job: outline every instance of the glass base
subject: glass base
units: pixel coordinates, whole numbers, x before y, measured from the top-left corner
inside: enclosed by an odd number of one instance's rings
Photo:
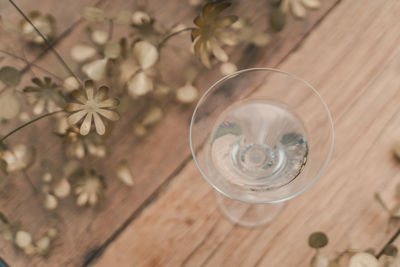
[[[252,204],[239,201],[228,198],[217,192],[216,193],[216,200],[220,209],[225,216],[233,222],[242,226],[248,227],[252,227],[261,226],[269,223],[279,214],[283,207],[285,203],[269,204]]]

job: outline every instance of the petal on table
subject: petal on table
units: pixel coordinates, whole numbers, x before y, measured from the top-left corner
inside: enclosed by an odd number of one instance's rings
[[[99,115],[95,112],[94,111],[93,115],[96,131],[99,135],[103,135],[105,132],[105,126],[102,120]]]
[[[80,134],[82,135],[86,135],[90,132],[90,128],[91,128],[93,112],[88,112],[87,115],[81,125],[80,130]]]
[[[318,0],[302,0],[303,5],[309,8],[319,8],[320,6],[320,1]]]
[[[153,90],[153,81],[143,72],[139,72],[139,73],[135,75],[129,80],[127,85],[128,87],[128,93],[133,97],[143,96],[152,90]]]
[[[304,18],[306,13],[306,9],[305,8],[300,2],[300,0],[291,0],[291,10],[294,16],[298,18]]]
[[[157,49],[154,45],[147,41],[138,41],[134,46],[133,50],[135,57],[137,60],[142,69],[147,69],[154,65],[157,61],[159,56],[158,53]]]
[[[82,110],[80,111],[79,111],[69,116],[67,120],[69,124],[75,124],[81,120],[88,112],[86,110]]]
[[[114,111],[103,109],[99,109],[97,112],[97,113],[110,120],[115,121],[119,120],[120,117],[118,113]]]
[[[81,92],[77,90],[75,90],[74,92],[73,90],[72,96],[74,99],[83,104],[87,102],[87,99],[83,96]]]

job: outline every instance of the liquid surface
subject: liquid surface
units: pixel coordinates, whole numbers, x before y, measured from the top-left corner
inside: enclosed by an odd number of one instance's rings
[[[307,161],[308,149],[306,133],[300,120],[284,105],[278,103],[262,101],[253,101],[236,105],[224,112],[218,120],[212,135],[211,146],[207,155],[210,163],[219,178],[225,179],[234,184],[253,191],[267,190],[283,186],[291,182],[299,175]]]

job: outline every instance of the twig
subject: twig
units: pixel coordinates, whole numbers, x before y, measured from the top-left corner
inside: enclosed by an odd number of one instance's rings
[[[51,112],[38,117],[30,121],[29,121],[22,125],[14,129],[10,132],[0,139],[0,143],[4,141],[7,138],[18,131],[33,123],[46,117],[52,116],[53,115],[57,113],[64,112],[66,111],[62,110],[59,110],[57,111]]]
[[[55,55],[58,59],[71,75],[75,77],[76,79],[82,83],[78,76],[76,75],[52,45],[47,39],[37,28],[32,22],[19,7],[15,4],[13,0],[9,0],[9,1],[14,7],[22,16],[34,29],[44,41],[45,43],[48,47]]]
[[[186,28],[185,28],[181,30],[174,32],[168,35],[159,43],[158,47],[159,51],[165,43],[171,38],[183,32],[188,31],[194,30],[196,28],[190,27]]]

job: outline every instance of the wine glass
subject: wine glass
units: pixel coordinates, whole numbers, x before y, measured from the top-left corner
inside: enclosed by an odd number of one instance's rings
[[[238,71],[219,80],[206,91],[197,104],[192,117],[190,127],[190,148],[196,165],[202,176],[217,192],[217,202],[225,215],[233,221],[243,226],[257,226],[269,222],[279,213],[283,202],[299,195],[311,186],[324,172],[332,155],[334,140],[333,122],[327,106],[319,94],[309,83],[293,74],[273,68],[253,68]]]

